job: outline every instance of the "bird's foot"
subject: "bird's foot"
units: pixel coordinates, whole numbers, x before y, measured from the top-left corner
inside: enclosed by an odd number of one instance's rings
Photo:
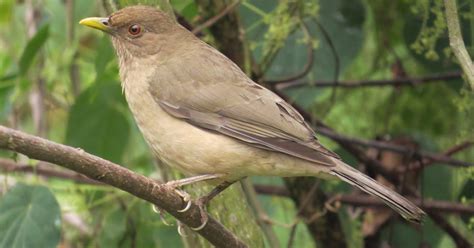
[[[177,185],[176,181],[171,181],[164,184],[168,187],[174,190],[183,200],[186,204],[187,205],[183,208],[179,210],[176,211],[178,212],[184,212],[188,211],[192,204],[190,194],[178,188],[182,186],[178,184]]]
[[[201,225],[197,227],[193,228],[194,227],[189,227],[194,231],[198,231],[203,229],[206,225],[209,219],[208,214],[206,210],[207,205],[210,199],[206,196],[199,198],[195,201],[195,203],[198,207],[200,211],[201,219]]]
[[[207,175],[204,175],[188,178],[167,182],[165,185],[174,190],[177,194],[181,196],[186,205],[183,209],[177,211],[179,212],[185,212],[190,209],[192,204],[191,200],[191,196],[186,192],[180,189],[181,186],[200,181],[214,179],[222,176],[218,174],[211,174]],[[234,183],[236,181],[229,181],[231,182],[224,181],[216,187],[208,194],[204,196],[197,199],[195,203],[198,207],[200,211],[201,219],[201,225],[194,228],[190,227],[192,230],[197,231],[202,230],[206,225],[209,219],[206,209],[207,204],[216,196],[221,192]],[[178,231],[182,231],[180,228]]]

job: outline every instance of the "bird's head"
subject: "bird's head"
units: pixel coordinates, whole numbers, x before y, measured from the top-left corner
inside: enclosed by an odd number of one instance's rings
[[[145,6],[133,6],[125,8],[113,13],[108,17],[93,17],[82,19],[79,24],[100,30],[112,36],[113,44],[118,53],[119,57],[136,57],[134,56],[144,57],[158,53],[166,42],[177,39],[176,35],[182,33],[181,27],[176,23],[174,19],[164,12],[153,7]]]

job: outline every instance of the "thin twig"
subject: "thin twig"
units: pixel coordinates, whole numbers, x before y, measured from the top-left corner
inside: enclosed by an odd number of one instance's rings
[[[288,241],[287,246],[289,248],[293,247],[294,239],[296,232],[297,226],[298,226],[296,222],[291,228],[290,230],[289,237]]]
[[[103,186],[106,185],[102,183],[84,176],[84,175],[67,170],[61,170],[50,168],[54,165],[44,162],[40,161],[34,166],[19,164],[12,160],[0,158],[0,172],[7,173],[12,173],[16,172],[29,173],[37,175],[48,178],[56,178],[60,179],[71,180],[77,183],[93,185],[98,185]]]
[[[302,71],[301,72],[296,74],[297,75],[290,76],[286,78],[274,80],[265,80],[265,83],[272,85],[276,84],[289,82],[297,80],[302,78],[306,76],[311,70],[314,63],[314,48],[312,42],[312,37],[306,24],[302,19],[301,21],[301,25],[303,32],[304,30],[305,35],[308,40],[307,49],[307,61]]]
[[[282,46],[278,46],[277,42],[273,42],[269,44],[270,48],[268,48],[268,52],[264,54],[262,59],[260,60],[259,67],[261,70],[262,75],[258,76],[263,76],[270,68],[274,61],[274,60],[279,52],[283,47]],[[286,10],[289,16],[294,17],[297,12],[299,8],[298,4],[300,3],[296,2],[280,2],[279,5],[287,5],[287,9]],[[292,34],[297,30],[297,25],[292,25],[291,30],[290,29],[284,38],[286,40]],[[255,81],[259,82],[262,81],[260,77]],[[280,8],[277,5],[276,9]]]
[[[45,139],[8,128],[0,125],[0,149],[3,149],[21,153],[31,158],[56,164],[82,174],[90,178],[112,186],[130,193],[135,196],[150,202],[169,213],[185,224],[192,227],[197,227],[201,225],[201,216],[199,207],[193,204],[189,210],[183,213],[176,211],[183,208],[187,203],[172,189],[149,178],[134,172],[124,167],[85,152],[85,151],[53,142]],[[212,244],[218,247],[248,247],[225,227],[213,218],[209,216],[209,220],[206,226],[198,232]]]
[[[297,224],[302,220],[306,226],[311,236],[316,243],[318,247],[347,247],[347,244],[344,238],[343,229],[337,213],[329,212],[326,209],[324,204],[328,199],[326,195],[318,186],[321,180],[313,177],[300,177],[298,178],[285,178],[284,180],[286,187],[290,193],[290,197],[298,208],[294,223]]]
[[[311,82],[299,81],[283,83],[279,84],[276,86],[278,90],[282,90],[290,88],[305,86],[316,87],[330,87],[353,88],[368,87],[399,86],[408,86],[410,87],[427,84],[448,81],[457,80],[461,79],[462,75],[459,71],[452,71],[454,72],[449,72],[429,75],[417,77],[407,77],[391,79],[369,80],[352,80],[340,81],[322,80]]]
[[[317,189],[318,189],[320,182],[320,180],[316,180],[312,185],[310,189],[306,192],[305,193],[304,198],[300,198],[295,201],[299,206],[298,205],[298,210],[296,214],[295,215],[295,220],[290,232],[289,241],[288,239],[287,247],[289,248],[293,247],[294,238],[295,236],[297,227],[299,222],[298,220],[299,216],[303,216],[304,218],[304,213],[307,207],[311,206],[311,204],[315,195]],[[288,185],[288,183],[292,184],[290,182],[286,182]],[[293,184],[292,187],[294,186]]]
[[[444,0],[445,8],[445,13],[448,30],[450,45],[461,66],[462,69],[467,78],[467,80],[470,85],[472,90],[474,90],[474,66],[470,56],[465,46],[462,35],[459,22],[459,16],[457,11],[456,0]]]
[[[316,24],[321,32],[327,43],[334,58],[334,70],[333,81],[335,85],[339,85],[340,63],[340,59],[334,44],[329,34],[329,33],[324,26],[320,23],[318,19],[314,18],[313,19],[313,20]],[[321,116],[325,116],[330,111],[332,106],[335,104],[337,92],[337,87],[333,87],[331,94],[329,107],[325,110]]]
[[[233,3],[225,7],[221,12],[209,19],[203,23],[199,25],[192,30],[192,33],[196,35],[206,28],[208,28],[215,24],[218,21],[223,17],[233,10],[240,2],[239,0],[238,0]]]
[[[431,152],[414,150],[410,148],[403,146],[385,142],[381,141],[371,140],[367,140],[356,138],[350,137],[337,133],[330,129],[322,127],[318,129],[318,133],[325,136],[337,141],[341,141],[362,146],[367,147],[375,148],[381,150],[386,150],[402,154],[409,155],[415,158],[419,157],[431,160],[433,162],[443,163],[449,165],[460,167],[467,167],[474,166],[474,163],[455,159],[451,158],[445,154],[433,153]]]
[[[474,142],[470,141],[465,141],[448,149],[442,154],[447,157],[451,156],[458,152],[460,152],[471,147],[474,143]],[[433,164],[438,161],[428,158],[423,158],[421,161],[423,162],[423,166],[419,161],[412,163],[406,168],[402,169],[404,170],[400,170],[400,173],[404,173],[406,169],[411,170],[418,170],[422,168]]]
[[[453,213],[470,215],[474,214],[474,205],[470,204],[455,203],[446,201],[428,200],[425,199],[422,203],[422,199],[419,198],[415,199],[409,199],[418,206],[422,206],[425,210],[445,212],[448,213]],[[329,198],[331,202],[339,201],[342,203],[355,206],[366,207],[371,207],[388,208],[388,206],[381,201],[376,198],[372,197],[368,195],[358,194],[350,195],[337,195]],[[258,185],[254,185],[256,192],[260,194],[277,196],[282,197],[289,197],[290,195],[289,191],[285,187],[264,185],[256,184]]]
[[[461,143],[450,148],[445,151],[444,155],[446,156],[450,156],[461,151],[466,149],[469,148],[474,145],[474,141],[465,141]]]
[[[257,195],[253,186],[249,178],[246,178],[241,181],[242,189],[247,199],[249,205],[253,211],[255,216],[257,217],[257,222],[261,228],[268,242],[270,247],[275,248],[280,248],[280,243],[274,231],[272,226],[269,222],[264,220],[268,219],[268,216],[259,201]]]
[[[433,211],[428,212],[428,213],[433,221],[442,229],[449,235],[450,235],[457,248],[472,248],[474,244],[472,244],[464,237],[457,230],[453,225],[446,220],[446,218],[439,213],[434,211]]]
[[[67,41],[69,47],[72,47],[74,42],[75,36],[75,27],[77,24],[74,18],[74,0],[65,0],[66,11],[66,15]],[[80,92],[80,82],[79,75],[80,77],[79,69],[77,64],[77,60],[78,56],[77,50],[75,50],[70,62],[69,71],[69,75],[71,82],[71,86],[74,96],[78,96]]]
[[[39,74],[32,80],[35,82],[33,86],[29,95],[29,100],[31,111],[32,117],[37,135],[42,136],[46,135],[47,129],[47,121],[46,116],[47,116],[45,103],[46,87],[44,80],[39,72],[43,69],[44,65],[44,56],[40,55],[38,60],[39,60],[37,68]],[[25,21],[27,28],[27,37],[31,39],[35,35],[38,30],[38,25],[41,18],[40,16],[41,14],[39,9],[35,7],[35,2],[31,0],[28,0],[24,2],[26,7],[25,16]]]

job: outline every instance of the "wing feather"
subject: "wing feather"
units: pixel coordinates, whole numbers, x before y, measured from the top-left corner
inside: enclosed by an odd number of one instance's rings
[[[157,66],[156,74],[149,79],[150,90],[158,104],[171,115],[185,120],[193,125],[229,136],[256,147],[288,154],[302,159],[329,166],[334,166],[329,157],[339,158],[336,154],[326,149],[317,141],[314,132],[295,109],[275,94],[251,81],[238,67],[224,56],[212,48],[204,45],[199,50],[206,50],[210,51],[211,56],[200,56],[195,53],[183,53],[180,59],[172,59]],[[173,84],[177,87],[167,87],[167,84]]]

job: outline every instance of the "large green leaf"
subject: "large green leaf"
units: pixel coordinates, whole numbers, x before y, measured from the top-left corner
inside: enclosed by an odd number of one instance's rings
[[[417,248],[418,247],[455,247],[452,241],[431,219],[427,219],[423,224],[423,225],[417,228],[414,228],[405,222],[397,222],[394,224],[390,224],[389,228],[384,229],[384,231],[382,235],[384,240],[388,240],[391,247]],[[446,239],[445,242],[445,246],[440,246],[439,243],[442,239]]]
[[[96,81],[98,83],[99,83],[108,77],[112,77],[109,75],[114,72],[117,76],[117,72],[110,70],[106,70],[108,69],[107,67],[111,61],[115,62],[114,57],[115,59],[115,53],[111,45],[110,38],[106,36],[104,36],[100,41],[97,50],[97,55],[95,59]]]
[[[7,55],[0,52],[0,121],[6,118],[10,112],[12,105],[10,98],[11,93],[15,85],[13,81],[14,76],[10,74],[7,74],[7,72],[10,67],[12,63],[10,58]]]
[[[126,230],[127,218],[126,214],[117,204],[111,208],[109,210],[106,214],[106,216],[103,220],[102,227],[100,234],[98,238],[98,242],[100,243],[100,247],[120,247],[120,245],[124,240],[126,238],[125,234]]]
[[[125,107],[125,102],[121,93],[121,88],[117,81],[112,83],[107,83],[95,84],[89,88],[80,95],[71,109],[67,126],[66,143],[73,146],[78,147],[109,160],[116,162],[120,162],[129,138],[130,126],[123,110]]]
[[[444,165],[433,165],[424,169],[423,173],[424,173],[422,182],[423,188],[423,193],[424,197],[429,198],[448,201],[455,200],[457,196],[455,193],[453,185],[455,184],[453,176],[453,172],[452,168]],[[439,179],[442,178],[442,180]]]
[[[12,18],[13,13],[13,9],[15,1],[13,0],[2,0],[0,3],[0,24],[4,24],[9,22]]]
[[[7,117],[11,110],[12,106],[10,99],[11,92],[13,91],[13,85],[9,85],[0,87],[0,121],[2,121],[7,118]]]
[[[41,186],[31,186],[22,184],[18,184],[9,191],[0,201],[0,247],[23,247],[27,248],[32,247],[56,247],[60,239],[60,227],[61,221],[59,205],[54,196],[48,188]]]
[[[23,74],[28,71],[28,70],[31,65],[33,60],[42,46],[43,46],[47,39],[49,35],[49,25],[45,25],[38,30],[38,31],[27,44],[22,54],[19,62],[19,66],[20,74]]]
[[[171,4],[176,11],[182,15],[180,16],[182,16],[187,19],[190,20],[197,15],[197,6],[195,2],[191,0],[184,0],[182,1],[171,1]]]

